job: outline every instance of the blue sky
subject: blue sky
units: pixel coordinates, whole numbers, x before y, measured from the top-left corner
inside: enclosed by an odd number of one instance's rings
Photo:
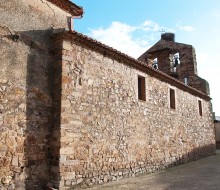
[[[84,8],[85,13],[83,19],[75,19],[74,24],[74,29],[78,31],[115,48],[135,58],[139,57],[145,51],[159,40],[161,35],[160,31],[163,29],[167,32],[174,32],[176,36],[176,41],[181,43],[192,44],[195,48],[197,57],[198,75],[208,81],[210,85],[213,108],[215,113],[220,116],[220,38],[220,0],[136,0],[74,0],[73,2]]]

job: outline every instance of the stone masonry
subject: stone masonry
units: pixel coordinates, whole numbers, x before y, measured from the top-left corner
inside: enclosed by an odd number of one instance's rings
[[[197,159],[215,153],[214,129],[211,104],[209,95],[202,90],[190,87],[160,71],[156,71],[143,62],[138,61],[107,46],[74,31],[67,32],[69,24],[69,17],[82,15],[82,9],[67,0],[0,0],[0,64],[1,68],[0,85],[0,190],[40,190],[48,188],[54,188],[62,190],[79,186],[86,187],[120,179],[124,177],[131,177]],[[141,89],[147,100],[140,100],[138,96],[140,90],[138,81],[141,76],[145,85]],[[175,101],[175,109],[170,107],[171,101]],[[171,98],[171,88],[175,96]]]
[[[41,189],[46,185],[49,180],[49,164],[48,157],[50,136],[50,132],[52,124],[52,73],[51,53],[50,48],[51,44],[51,36],[54,30],[62,28],[67,28],[67,17],[71,15],[46,0],[1,0],[0,5],[0,65],[1,69],[0,82],[0,190],[8,189]]]
[[[53,167],[56,175],[60,170],[59,177],[60,181],[59,188],[63,189],[79,184],[83,186],[91,186],[95,184],[100,184],[125,177],[129,177],[151,172],[171,166],[176,164],[188,162],[213,153],[215,148],[213,125],[213,121],[210,101],[191,94],[150,75],[146,71],[142,70],[136,69],[123,61],[119,61],[108,56],[107,50],[94,51],[93,44],[89,44],[88,38],[76,33],[66,34],[57,37],[57,54],[62,51],[62,55],[56,65],[63,72],[54,78],[60,78],[61,92],[60,105],[61,105],[59,129],[56,128],[53,134],[59,145],[60,151],[59,153],[60,157],[58,165]],[[143,76],[146,80],[146,101],[138,100],[138,76]],[[169,107],[169,88],[175,89],[177,105],[175,111]],[[203,116],[199,116],[198,100],[202,101]]]

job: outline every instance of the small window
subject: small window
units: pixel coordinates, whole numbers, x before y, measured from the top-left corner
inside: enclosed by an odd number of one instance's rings
[[[184,80],[185,85],[188,85],[188,78],[185,77]]]
[[[199,115],[202,116],[202,104],[201,100],[198,100],[199,111]]]
[[[146,95],[145,82],[145,78],[141,76],[138,76],[138,99],[141,100],[146,101]]]
[[[175,90],[174,89],[170,89],[170,108],[172,109],[176,109],[175,100]]]

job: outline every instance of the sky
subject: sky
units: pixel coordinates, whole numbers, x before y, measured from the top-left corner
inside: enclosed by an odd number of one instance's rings
[[[205,79],[209,82],[213,108],[216,116],[220,116],[220,31],[220,0],[74,0],[73,2],[78,5],[83,7],[85,12],[83,18],[74,20],[74,29],[79,32],[89,36],[95,39],[135,58],[137,58],[158,41],[160,40],[161,33],[162,31],[175,33],[175,41],[178,42],[193,45],[196,51],[197,64],[199,76]]]

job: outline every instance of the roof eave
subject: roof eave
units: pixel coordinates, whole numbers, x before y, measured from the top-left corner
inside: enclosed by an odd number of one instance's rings
[[[67,12],[73,16],[80,17],[82,17],[84,12],[82,7],[79,6],[75,4],[68,0],[46,0],[52,3],[63,10]]]

